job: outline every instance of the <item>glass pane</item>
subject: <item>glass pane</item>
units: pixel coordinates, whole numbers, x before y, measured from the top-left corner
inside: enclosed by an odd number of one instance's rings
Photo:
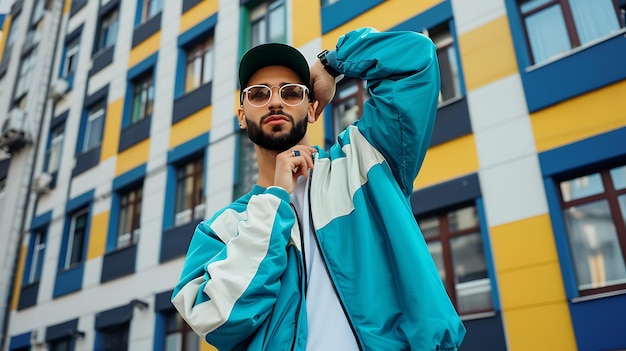
[[[427,218],[419,220],[419,226],[422,232],[423,236],[427,239],[437,237],[440,235],[440,231],[439,220],[437,217],[430,217],[432,218]]]
[[[183,351],[197,351],[199,348],[199,338],[193,331],[189,330],[185,333],[185,350]]]
[[[486,266],[480,233],[473,233],[471,234],[452,238],[450,242],[455,278],[455,286],[457,297],[457,307],[460,312],[466,312],[474,310],[492,309],[491,296],[491,287]]]
[[[439,241],[432,241],[427,243],[429,251],[434,261],[437,268],[439,274],[443,282],[445,283],[445,279],[446,277],[444,261],[443,256],[443,252],[442,243]]]
[[[618,201],[620,208],[621,218],[624,224],[625,227],[626,225],[626,194],[618,196]]]
[[[175,333],[173,334],[169,334],[166,336],[165,345],[165,351],[182,351],[181,346],[181,337],[180,333]]]
[[[471,228],[477,227],[479,223],[476,208],[473,206],[449,212],[447,216],[449,229],[450,232],[453,232]]]
[[[594,174],[588,175],[562,182],[560,184],[563,199],[565,202],[582,198],[603,193],[604,192],[604,188],[600,174]]]
[[[520,9],[522,13],[526,13],[543,5],[553,1],[554,0],[525,0],[520,2]]]
[[[335,105],[333,109],[333,116],[335,120],[335,125],[336,134],[339,134],[355,121],[359,118],[359,112],[360,108],[356,97],[354,97]]]
[[[472,234],[454,237],[450,241],[453,265],[454,265],[455,279],[456,284],[486,278],[488,278],[488,276],[480,233],[472,233]]]
[[[576,274],[579,288],[581,290],[596,288],[618,284],[626,283],[626,269],[623,256],[620,247],[614,222],[611,217],[608,201],[603,200],[565,209],[564,216],[570,245],[575,263]]]
[[[284,5],[280,5],[279,7],[274,9],[270,11],[269,16],[269,42],[284,42],[285,34],[285,22]]]
[[[525,18],[527,32],[535,63],[540,63],[568,51],[572,48],[560,5],[555,5]]]
[[[213,51],[212,46],[211,46],[207,48],[205,54],[204,52],[203,69],[202,71],[203,73],[201,85],[209,82],[212,81],[213,63]]]
[[[626,189],[626,166],[622,166],[610,170],[610,173],[614,188],[617,190]]]
[[[569,0],[576,28],[582,46],[583,45],[595,39],[602,37],[619,30],[620,26],[615,8],[612,0]]]
[[[439,102],[441,102],[455,98],[460,96],[460,83],[458,71],[458,66],[456,54],[456,51],[453,45],[448,46],[437,50],[438,61],[440,65],[440,76],[441,80],[440,97]]]

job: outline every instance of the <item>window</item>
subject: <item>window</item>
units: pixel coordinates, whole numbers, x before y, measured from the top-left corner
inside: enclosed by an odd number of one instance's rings
[[[191,328],[189,327],[178,313],[173,312],[166,315],[166,326],[165,347],[165,351],[195,351],[199,349],[199,338]]]
[[[71,338],[69,337],[65,337],[63,338],[55,339],[50,342],[50,351],[70,351],[72,350],[71,343]]]
[[[120,215],[117,236],[117,248],[122,248],[130,245],[136,243],[139,234],[142,198],[142,184],[125,192],[120,195]]]
[[[459,74],[459,68],[456,51],[452,35],[447,22],[428,31],[428,35],[435,44],[437,48],[437,53],[440,69],[441,85],[439,97],[439,104],[445,103],[449,101],[453,101],[461,96],[461,92]]]
[[[189,92],[211,81],[213,77],[213,59],[214,55],[213,44],[213,38],[211,37],[197,45],[187,52],[186,65],[185,92]]]
[[[108,48],[113,46],[116,42],[118,32],[119,20],[119,14],[118,9],[114,9],[104,16],[102,17],[98,31],[98,36],[96,42],[96,46],[95,53]]]
[[[175,227],[189,222],[193,219],[202,219],[204,216],[204,158],[200,156],[185,164],[178,168],[176,172],[176,189],[175,212]]]
[[[418,219],[419,224],[443,282],[458,312],[464,314],[489,311],[493,309],[491,294],[491,284],[488,274],[482,242],[479,220],[476,207],[470,206],[448,212]]]
[[[144,119],[145,118],[152,115],[152,111],[154,100],[154,86],[152,70],[133,81],[133,100],[132,113],[130,123],[132,124]]]
[[[161,12],[163,3],[162,4],[162,0],[144,0],[142,1],[141,14],[141,22],[143,23],[157,14]]]
[[[15,40],[18,26],[18,22],[19,16],[13,18],[11,24],[10,28],[9,28],[5,45],[5,56],[8,49],[9,48],[11,48]]]
[[[321,5],[322,7],[329,6],[339,1],[340,0],[322,0],[321,3]]]
[[[527,35],[527,41],[534,63],[540,63],[562,55],[572,49],[589,43],[619,30],[625,24],[620,19],[620,12],[616,0],[520,0],[518,4]]]
[[[65,256],[65,261],[64,268],[67,269],[74,265],[82,263],[84,259],[83,249],[85,241],[87,226],[88,209],[83,209],[72,215],[69,236]]]
[[[369,97],[369,96],[365,88],[365,82],[358,79],[344,79],[337,87],[337,91],[332,103],[333,128],[336,136],[361,116],[364,103]]]
[[[27,54],[22,57],[21,62],[19,73],[14,94],[14,99],[17,100],[21,98],[27,94],[30,88],[31,81],[33,80],[32,73],[35,67],[34,59],[36,50],[32,50]]]
[[[59,168],[62,154],[62,150],[64,141],[64,124],[53,129],[50,136],[50,144],[47,153],[48,162],[47,165],[47,172],[51,174],[56,172]]]
[[[626,250],[626,166],[612,168],[560,182],[560,193],[563,209],[563,214],[569,244],[574,265],[578,287],[581,295],[587,295],[626,288],[626,262],[623,257]]]
[[[99,103],[93,107],[88,110],[87,117],[85,136],[83,147],[82,151],[85,152],[91,149],[100,145],[102,138],[103,131],[104,125],[104,120],[105,114],[104,103]]]
[[[122,323],[124,324],[115,325],[110,327],[104,328],[99,330],[102,340],[103,347],[102,348],[103,351],[128,351],[129,323]]]
[[[65,52],[62,71],[61,76],[62,77],[68,80],[72,78],[76,69],[78,61],[78,55],[80,47],[80,38],[75,38],[66,44]]]
[[[38,22],[42,19],[45,14],[44,4],[45,0],[36,0],[35,3],[32,14],[31,21],[31,25],[37,25]]]
[[[285,7],[284,0],[272,0],[263,2],[250,10],[250,38],[249,42],[250,48],[268,42],[285,42],[286,38]]]
[[[39,229],[33,233],[34,239],[31,249],[32,254],[30,258],[29,266],[29,274],[27,278],[27,283],[29,284],[37,282],[40,280],[43,267],[45,249],[46,247],[46,242],[47,232],[46,228],[41,228],[43,229]]]

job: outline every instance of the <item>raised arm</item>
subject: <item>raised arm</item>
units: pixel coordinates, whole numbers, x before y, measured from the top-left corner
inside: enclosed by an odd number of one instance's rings
[[[281,285],[280,278],[286,268],[287,260],[286,248],[289,242],[295,216],[290,206],[288,192],[272,186],[263,193],[250,198],[246,211],[240,213],[230,208],[219,213],[210,220],[199,224],[191,241],[179,282],[175,287],[172,297],[172,303],[195,332],[220,349],[233,349],[253,333],[265,320],[274,305]]]
[[[340,73],[367,81],[367,90],[371,98],[365,104],[363,114],[357,124],[358,129],[373,146],[385,157],[402,189],[407,196],[411,195],[413,182],[420,168],[429,145],[437,109],[440,81],[438,65],[435,46],[429,38],[421,34],[409,31],[397,32],[379,32],[371,28],[360,28],[339,38],[336,49],[329,52],[327,56],[329,65]],[[314,86],[316,96],[324,94]],[[320,83],[320,90],[329,90]],[[327,85],[328,79],[319,79]],[[312,80],[316,81],[312,69]]]

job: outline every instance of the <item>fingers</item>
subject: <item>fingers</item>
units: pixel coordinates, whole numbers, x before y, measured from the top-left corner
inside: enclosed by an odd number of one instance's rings
[[[276,160],[276,165],[274,179],[274,185],[282,187],[290,193],[294,190],[298,179],[301,176],[306,176],[309,169],[314,168],[313,154],[317,152],[317,149],[307,146],[301,145],[297,145],[292,148],[277,155]]]

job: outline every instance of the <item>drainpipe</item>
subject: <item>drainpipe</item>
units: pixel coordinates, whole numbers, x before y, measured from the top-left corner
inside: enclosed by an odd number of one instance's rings
[[[49,96],[53,74],[54,60],[58,47],[59,38],[61,30],[64,0],[52,0],[50,3],[51,18],[58,16],[58,22],[55,35],[52,55],[53,59],[50,65],[46,84],[45,97],[45,101],[39,119],[39,126],[34,145],[34,149],[28,182],[28,191],[23,209],[19,228],[18,239],[15,250],[15,257],[11,275],[9,279],[9,288],[7,296],[6,307],[4,311],[0,350],[4,350],[7,346],[8,334],[8,328],[11,311],[10,307],[14,296],[15,283],[17,276],[17,272],[20,260],[20,250],[24,236],[24,232],[26,228],[26,221],[30,203],[32,186],[34,181],[35,167],[39,152],[38,148],[41,142],[43,132],[42,127],[46,115]],[[38,201],[38,194],[33,207],[33,215]],[[58,15],[55,13],[55,6],[58,2]]]

